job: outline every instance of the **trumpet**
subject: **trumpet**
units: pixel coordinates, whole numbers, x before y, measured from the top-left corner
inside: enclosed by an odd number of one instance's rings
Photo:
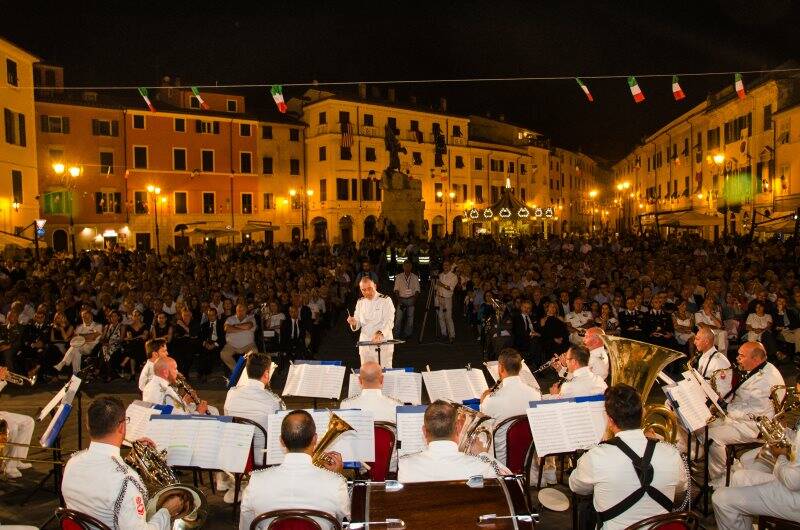
[[[23,386],[27,384],[31,386],[35,385],[38,376],[27,377],[8,371],[5,376],[4,380],[9,383],[20,386]]]

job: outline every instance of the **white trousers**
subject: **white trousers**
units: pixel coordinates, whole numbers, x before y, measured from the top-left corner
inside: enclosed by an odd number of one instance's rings
[[[82,356],[90,354],[95,344],[86,344],[79,347],[70,346],[57,366],[59,369],[67,365],[71,365],[74,373],[80,372]]]
[[[0,419],[6,420],[8,427],[8,441],[10,442],[28,445],[30,444],[35,425],[33,418],[23,415],[4,411],[0,411]],[[28,447],[13,446],[9,444],[5,452],[5,456],[20,458],[26,458],[28,454]],[[7,460],[5,463],[5,469],[12,469],[17,467],[18,462],[14,460]],[[2,466],[2,462],[0,462],[0,469]]]
[[[709,438],[711,442],[709,452],[709,473],[710,481],[719,485],[724,485],[725,471],[725,458],[726,452],[725,445],[733,443],[739,443],[756,441],[757,435],[757,431],[749,428],[748,423],[727,419],[723,420],[717,419],[709,428]]]
[[[394,345],[385,345],[380,347],[380,357],[376,346],[359,346],[359,350],[360,360],[362,365],[368,361],[378,362],[383,368],[392,368]],[[370,338],[362,338],[359,340],[370,340]]]
[[[437,296],[436,299],[438,320],[441,334],[448,337],[453,338],[455,337],[455,332],[452,311],[452,297],[443,297]]]
[[[753,515],[766,515],[793,521],[800,522],[800,492],[792,492],[779,482],[769,470],[743,469],[735,473],[731,479],[731,487],[725,487],[715,491],[712,500],[718,530],[752,530]]]

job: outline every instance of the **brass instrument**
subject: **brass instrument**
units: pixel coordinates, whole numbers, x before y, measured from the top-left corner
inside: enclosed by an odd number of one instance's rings
[[[175,381],[174,386],[179,395],[183,399],[187,394],[192,401],[197,405],[200,405],[201,401],[197,393],[182,374],[178,373]]]
[[[201,491],[190,486],[180,484],[166,460],[166,451],[159,451],[150,445],[139,441],[133,441],[131,450],[124,460],[129,465],[136,470],[142,479],[148,491],[150,497],[147,503],[147,515],[148,519],[163,506],[165,499],[174,494],[179,494],[190,501],[186,510],[174,518],[181,519],[181,528],[198,528],[203,526],[208,516],[207,500]]]
[[[457,422],[463,418],[463,425],[459,434],[458,445],[458,451],[470,454],[477,454],[475,445],[479,442],[484,450],[491,453],[492,449],[493,441],[492,429],[486,426],[491,418],[485,414],[470,408],[462,404],[451,402],[453,406],[457,408]]]
[[[649,393],[659,373],[671,362],[686,357],[683,353],[671,349],[618,336],[599,335],[609,354],[611,373],[611,386],[623,383],[631,386],[639,392],[643,406],[642,426],[644,431],[651,429],[664,437],[665,441],[673,443],[678,432],[678,425],[676,415],[661,404],[646,404]]]
[[[17,443],[8,441],[8,425],[5,419],[0,419],[0,462],[9,461],[11,460],[19,462],[31,463],[58,464],[64,465],[67,463],[60,459],[35,459],[5,456],[5,450],[6,446],[35,448],[57,452],[62,450],[59,448],[49,448]]]
[[[31,386],[35,385],[38,376],[27,377],[8,371],[5,376],[4,380],[9,383],[14,385],[23,386],[27,384]]]
[[[334,461],[326,454],[326,450],[330,447],[341,434],[355,429],[340,417],[329,410],[330,416],[326,431],[322,438],[318,442],[312,457],[312,463],[319,467],[325,468],[325,464],[331,465]]]
[[[749,418],[754,421],[765,442],[757,454],[756,459],[762,462],[771,468],[775,465],[777,459],[776,455],[772,452],[772,447],[789,448],[788,458],[793,461],[796,456],[793,452],[792,447],[792,441],[786,434],[786,430],[781,421],[780,413],[771,419],[765,416],[757,416],[749,414]]]

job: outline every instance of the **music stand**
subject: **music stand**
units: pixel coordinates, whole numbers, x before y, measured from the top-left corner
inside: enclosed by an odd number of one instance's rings
[[[377,351],[378,357],[378,364],[382,366],[381,361],[381,346],[388,345],[392,345],[405,343],[405,340],[395,339],[388,339],[381,341],[357,341],[357,347],[368,346],[375,346]]]

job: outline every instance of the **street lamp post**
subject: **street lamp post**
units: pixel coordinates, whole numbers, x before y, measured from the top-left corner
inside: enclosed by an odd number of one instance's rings
[[[305,190],[301,187],[299,194],[300,205],[301,209],[301,240],[305,240],[305,234],[307,226],[307,208],[306,201],[310,199],[313,195],[314,191],[310,188]],[[293,208],[298,196],[298,191],[293,188],[289,190],[289,194],[292,198]]]
[[[159,234],[158,211],[158,197],[161,192],[161,188],[153,185],[148,185],[147,188],[148,193],[153,196],[154,212],[155,230],[156,248],[157,254],[160,258],[160,239]]]
[[[728,233],[728,208],[727,191],[725,188],[725,184],[723,181],[723,189],[724,211],[723,237],[727,237]],[[722,167],[726,158],[723,152],[719,152],[713,155],[712,159],[719,171]],[[723,174],[723,179],[727,178]]]
[[[595,219],[594,215],[596,210],[596,199],[600,192],[596,189],[588,191],[588,195],[591,200],[591,232],[595,232]]]
[[[440,190],[436,192],[436,197],[444,201],[445,211],[445,237],[449,236],[449,226],[448,228],[449,220],[449,213],[450,205],[455,198],[456,194],[452,191],[449,192],[447,196],[449,197],[450,201],[443,200],[443,199],[444,193]]]
[[[73,180],[68,179],[63,181],[68,192],[69,210],[69,216],[70,236],[73,260],[77,257],[75,238],[74,220],[73,213],[73,194],[76,183],[75,179],[81,174],[81,167],[75,165],[68,168],[62,163],[58,162],[51,165],[55,174],[64,179],[68,174]]]

